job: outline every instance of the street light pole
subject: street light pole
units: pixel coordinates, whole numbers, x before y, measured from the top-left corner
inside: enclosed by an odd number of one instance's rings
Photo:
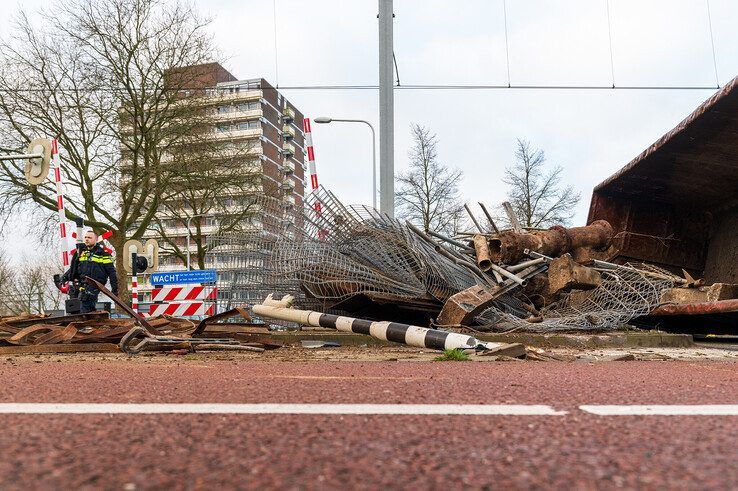
[[[365,124],[370,128],[372,135],[372,172],[373,170],[372,179],[372,205],[374,209],[377,209],[376,196],[377,196],[376,181],[376,137],[374,128],[368,121],[359,119],[343,119],[324,117],[316,117],[313,122],[324,124],[335,122],[340,122],[361,123]]]
[[[390,216],[394,218],[394,203],[395,199],[394,186],[394,121],[393,38],[393,0],[379,0],[379,99],[380,154],[380,210]]]

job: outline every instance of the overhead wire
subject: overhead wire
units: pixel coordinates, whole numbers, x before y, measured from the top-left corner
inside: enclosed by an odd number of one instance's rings
[[[527,84],[516,85],[500,84],[407,84],[399,86],[395,86],[395,90],[494,90],[506,89],[515,90],[630,90],[716,90],[714,85],[611,85],[561,85]],[[277,87],[259,87],[258,90],[378,90],[380,86],[369,84],[364,85],[360,84],[336,84],[332,85],[284,85]],[[82,88],[66,88],[56,87],[52,90],[59,92],[82,93],[104,92],[117,93],[124,93],[128,91],[124,88],[104,87],[86,89]],[[48,93],[51,89],[43,88],[24,88],[14,89],[0,88],[0,93]],[[201,91],[204,87],[179,87],[170,89],[164,88],[158,90],[183,92],[192,91]],[[208,90],[218,90],[213,87],[208,87]]]
[[[706,4],[709,30],[712,50],[712,54],[714,67],[716,84],[718,88],[720,87],[716,58],[716,52],[715,47],[713,30],[711,16],[710,4],[709,0],[706,0]]]
[[[510,64],[509,55],[509,47],[508,32],[507,17],[506,0],[503,0],[503,13],[504,25],[505,41],[506,61],[507,71],[508,87],[511,87]]]
[[[277,42],[278,44],[277,29],[276,1],[277,0],[273,0],[273,13],[274,35],[274,47],[275,79],[275,83],[276,87],[279,87],[279,80],[278,61]]]
[[[614,66],[613,46],[612,37],[611,19],[610,6],[610,1],[606,0],[606,5],[608,28],[609,50],[612,85],[613,89],[615,87]]]

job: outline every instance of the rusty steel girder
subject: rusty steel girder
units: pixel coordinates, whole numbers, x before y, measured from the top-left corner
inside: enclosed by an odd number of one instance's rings
[[[567,252],[571,253],[579,249],[586,248],[597,250],[604,250],[609,246],[613,235],[613,229],[609,222],[602,220],[597,220],[591,224],[583,227],[566,228],[561,226],[554,226],[547,230],[518,233],[511,231],[502,232],[489,240],[489,247],[490,257],[493,262],[500,264],[515,264],[524,259],[526,248],[548,256],[557,257]]]

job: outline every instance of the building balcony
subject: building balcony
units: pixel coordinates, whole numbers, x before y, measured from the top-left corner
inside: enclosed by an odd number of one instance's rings
[[[296,134],[295,130],[291,125],[285,124],[283,127],[283,135],[284,139],[288,141],[294,139]]]
[[[294,110],[290,107],[286,107],[283,112],[282,119],[283,123],[289,123],[293,122],[295,118],[295,114]]]
[[[287,178],[282,181],[281,188],[286,191],[293,191],[295,187],[295,185],[294,181],[290,178]]]
[[[282,147],[282,153],[286,158],[292,157],[295,153],[295,147],[291,143],[285,142]]]
[[[256,129],[240,130],[216,131],[211,134],[213,140],[221,141],[236,139],[262,137],[262,128],[254,128]],[[256,148],[259,148],[259,154],[261,152],[261,148],[259,144]]]
[[[210,103],[240,101],[260,100],[263,96],[263,92],[259,89],[255,90],[235,90],[231,92],[229,88],[225,87],[223,88],[211,89],[208,93],[207,102]]]
[[[263,117],[263,111],[261,108],[242,111],[244,110],[236,110],[227,112],[219,113],[215,113],[212,117],[217,121],[227,121],[239,119],[252,119],[259,118]]]
[[[283,166],[283,170],[285,174],[289,175],[293,174],[295,170],[295,166],[293,162],[289,161],[286,161]]]

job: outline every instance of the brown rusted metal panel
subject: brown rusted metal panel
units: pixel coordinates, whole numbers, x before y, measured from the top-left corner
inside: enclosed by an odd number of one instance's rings
[[[708,283],[716,282],[731,283],[738,283],[738,208],[719,214],[714,221],[714,225],[709,243],[704,275],[705,279]]]
[[[702,210],[683,207],[671,204],[655,203],[618,195],[610,195],[594,192],[590,211],[589,221],[604,219],[611,223],[614,229],[613,245],[619,252],[614,262],[622,263],[631,261],[652,263],[677,273],[684,269],[700,278],[703,274],[709,241],[711,215]]]

